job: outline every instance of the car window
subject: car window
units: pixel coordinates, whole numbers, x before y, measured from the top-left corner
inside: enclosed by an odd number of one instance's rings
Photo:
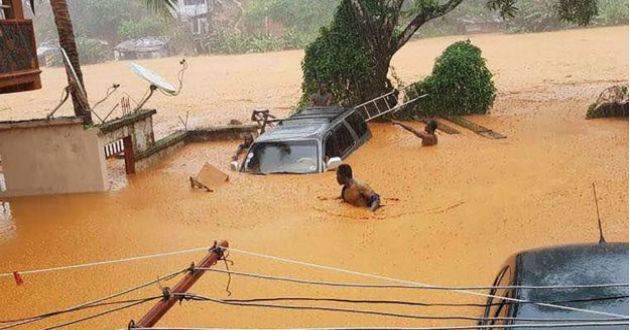
[[[325,145],[325,154],[328,158],[333,157],[341,157],[352,147],[354,143],[354,139],[349,129],[342,123],[333,129],[331,134],[327,137]]]
[[[360,138],[365,135],[368,129],[367,125],[359,113],[355,111],[346,118],[346,120],[348,123],[352,128],[356,134],[358,138]]]
[[[267,174],[270,173],[312,173],[317,172],[318,167],[318,158],[317,143],[312,140],[306,140],[302,141],[276,142],[266,142],[253,144],[244,161],[243,171],[247,172]]]

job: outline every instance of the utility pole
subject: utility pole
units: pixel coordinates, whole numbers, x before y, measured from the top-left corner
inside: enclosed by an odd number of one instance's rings
[[[187,275],[171,290],[167,290],[163,299],[161,300],[150,310],[145,315],[138,323],[130,322],[129,329],[138,328],[146,328],[153,327],[169,310],[179,299],[176,295],[186,293],[202,275],[206,271],[195,269],[196,267],[203,268],[209,268],[222,258],[224,252],[229,246],[228,241],[222,241],[217,244],[216,242],[209,252],[195,268],[194,263]]]

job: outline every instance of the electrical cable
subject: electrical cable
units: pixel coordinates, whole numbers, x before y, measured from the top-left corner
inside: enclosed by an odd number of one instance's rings
[[[563,319],[523,318],[501,317],[493,317],[491,318],[454,315],[443,316],[439,315],[425,315],[409,314],[357,309],[318,306],[292,305],[285,305],[239,302],[231,302],[226,300],[194,294],[173,294],[174,296],[184,300],[203,301],[208,301],[222,304],[239,306],[299,310],[305,310],[324,311],[371,315],[426,320],[456,320],[479,321],[485,321],[489,320],[500,321],[551,322],[604,322],[627,321],[629,318],[605,319]]]
[[[236,299],[225,299],[225,301],[232,302],[254,302],[277,301],[319,301],[342,302],[349,303],[372,304],[393,304],[428,307],[482,307],[503,305],[505,303],[476,304],[474,303],[431,303],[397,300],[375,300],[357,299],[335,298],[294,297],[268,297],[264,298]],[[622,296],[600,297],[585,299],[573,299],[549,301],[543,301],[547,303],[566,303],[592,301],[616,300],[619,299],[628,298],[628,295]],[[507,304],[515,304],[512,302],[507,302]]]
[[[93,308],[106,306],[123,304],[135,302],[140,301],[147,299],[156,299],[163,298],[163,295],[158,296],[143,298],[135,299],[121,300],[109,302],[104,302],[87,305],[76,308],[70,311],[65,310],[61,311],[50,312],[34,316],[10,320],[0,320],[0,323],[13,323],[25,321],[35,319],[41,319],[54,316],[76,311]]]
[[[568,289],[591,288],[628,287],[628,283],[610,283],[598,284],[576,285],[561,285],[539,286],[442,286],[420,285],[400,285],[378,284],[368,284],[356,283],[336,282],[316,281],[297,278],[285,277],[268,275],[264,274],[222,270],[220,269],[195,267],[195,269],[214,272],[230,274],[240,276],[271,280],[283,281],[304,284],[344,287],[349,287],[399,289],[447,290],[445,291],[472,290],[508,289],[527,289],[531,290],[544,289]]]
[[[300,265],[315,268],[333,271],[360,276],[383,280],[391,282],[395,282],[420,286],[431,286],[427,284],[414,281],[405,280],[384,276],[355,271],[329,266],[312,263],[269,255],[243,250],[237,249],[230,247],[229,251],[251,256],[268,259],[280,262]],[[595,314],[603,315],[620,318],[627,318],[627,315],[623,315],[586,309],[572,307],[545,303],[533,303],[540,306],[560,309]],[[467,290],[453,290],[453,292],[463,293],[467,294],[518,302],[525,302],[528,300],[493,295]]]
[[[157,283],[163,280],[167,280],[171,279],[184,272],[188,271],[188,269],[184,269],[176,272],[159,277],[155,280],[133,287],[111,295],[94,300],[75,306],[56,312],[51,312],[57,315],[67,313],[83,308],[83,307],[95,304],[124,295],[125,294],[138,290]],[[41,320],[51,316],[46,316],[38,317],[34,317],[34,318],[7,325],[0,327],[0,330],[8,329],[20,326]]]
[[[106,315],[119,311],[126,309],[151,301],[153,299],[147,299],[132,303],[119,307],[114,308],[112,309],[88,316],[82,318],[67,322],[40,329],[41,330],[51,330],[60,328],[75,324]]]
[[[492,329],[506,329],[529,328],[553,328],[570,327],[574,328],[581,327],[592,327],[609,326],[628,325],[628,322],[601,322],[597,323],[576,323],[572,324],[560,323],[536,324],[522,324],[500,325],[480,325],[456,326],[420,327],[348,327],[314,328],[297,328],[293,329],[283,328],[275,328],[257,329],[260,330],[469,330]],[[253,330],[255,329],[239,328],[233,328],[229,329],[223,328],[200,328],[170,327],[166,328],[162,327],[153,327],[151,328],[132,328],[135,330]],[[117,329],[120,330],[130,330],[128,329]]]

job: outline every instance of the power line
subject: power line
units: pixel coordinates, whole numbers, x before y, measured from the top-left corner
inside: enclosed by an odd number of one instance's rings
[[[71,311],[58,311],[46,313],[34,316],[17,319],[9,320],[0,320],[0,323],[13,323],[25,321],[35,319],[41,319],[71,312],[99,307],[124,304],[141,301],[147,299],[158,299],[163,297],[163,295],[151,297],[136,299],[121,300],[109,302],[96,303],[75,308]]]
[[[504,305],[501,303],[479,304],[471,303],[431,303],[407,301],[395,300],[376,300],[333,298],[294,297],[272,297],[270,298],[231,299],[225,299],[225,301],[232,302],[254,302],[277,301],[322,301],[339,302],[352,303],[375,304],[394,304],[415,306],[432,307],[436,306],[441,307],[483,307]],[[579,299],[549,301],[546,303],[565,303],[591,301],[615,300],[617,299],[628,298],[628,294],[624,296],[598,297],[597,298]],[[506,304],[512,304],[510,301]]]
[[[275,328],[257,329],[260,330],[466,330],[489,329],[505,329],[528,328],[548,328],[571,327],[596,327],[605,326],[628,325],[628,322],[599,322],[597,323],[576,323],[572,324],[560,323],[536,324],[523,324],[501,325],[482,325],[460,326],[434,327],[364,327],[355,327],[312,328],[296,328],[292,329],[284,328]],[[153,327],[151,328],[132,328],[135,330],[253,330],[255,329],[239,328],[233,328],[229,329],[223,328],[182,328],[170,327],[166,328],[162,327]],[[127,329],[117,329],[120,330],[129,330]]]
[[[38,321],[52,316],[72,312],[81,309],[85,307],[118,297],[123,295],[146,287],[161,282],[159,281],[169,280],[184,272],[188,271],[188,269],[178,271],[159,277],[155,280],[133,287],[111,295],[94,300],[75,306],[57,312],[47,313],[48,314],[54,314],[49,316],[44,314],[12,324],[7,325],[0,327],[0,330],[3,330],[13,328]]]
[[[425,287],[432,285],[413,281],[405,280],[384,276],[354,271],[340,268],[312,263],[279,257],[237,249],[230,247],[229,251],[251,256],[268,259],[280,262],[288,263],[338,272],[366,277],[382,280]],[[619,314],[572,307],[545,303],[533,303],[540,306],[560,309],[602,315],[620,318],[627,318],[628,316]],[[453,290],[453,292],[458,292],[467,294],[518,302],[528,302],[528,300],[499,296],[471,291],[469,290]]]
[[[245,307],[253,307],[298,310],[309,310],[350,313],[403,318],[426,320],[456,320],[479,321],[485,321],[489,320],[500,321],[551,322],[602,322],[627,321],[629,318],[609,319],[553,319],[531,318],[495,317],[490,318],[455,315],[442,316],[432,315],[425,315],[409,314],[357,309],[318,306],[292,305],[282,305],[231,301],[194,294],[175,294],[173,295],[185,300],[202,301],[206,301],[229,305],[233,305]]]
[[[140,301],[132,303],[95,314],[85,317],[71,321],[44,328],[39,330],[52,330],[64,327],[82,322],[109,314],[126,309],[127,309],[150,301],[154,299],[145,299]]]
[[[87,263],[63,266],[53,267],[49,268],[21,271],[17,272],[22,275],[41,273],[50,272],[73,269],[105,265],[126,262],[155,258],[186,254],[203,251],[208,251],[209,247],[199,247],[201,248],[196,248],[162,253],[138,256],[109,260],[100,261]],[[5,277],[14,276],[12,272],[6,272],[4,273],[0,273],[0,277]]]
[[[201,270],[254,278],[291,282],[303,284],[344,287],[379,288],[389,288],[435,290],[455,291],[460,290],[480,290],[503,289],[529,289],[533,290],[540,289],[569,289],[592,288],[628,287],[628,283],[612,283],[598,284],[576,285],[537,286],[457,286],[403,285],[375,284],[352,283],[336,282],[316,281],[296,278],[275,276],[263,274],[232,271],[210,268],[204,268],[196,267],[195,269]]]

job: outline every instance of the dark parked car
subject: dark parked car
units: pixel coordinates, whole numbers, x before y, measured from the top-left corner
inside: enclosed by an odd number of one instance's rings
[[[314,107],[306,108],[286,119],[281,120],[276,126],[259,136],[249,149],[240,167],[240,171],[259,174],[284,173],[316,173],[335,168],[355,150],[369,139],[371,135],[367,125],[361,116],[353,109],[331,106],[333,107]]]
[[[509,259],[494,281],[493,286],[573,286],[618,283],[628,283],[628,243],[604,243],[563,246],[526,251],[519,253]],[[623,286],[607,287],[559,288],[548,289],[518,288],[491,290],[489,294],[536,302],[540,302],[621,315],[628,316],[628,286]],[[563,319],[573,320],[584,319],[613,319],[614,317],[556,308],[529,303],[508,301],[500,298],[488,298],[488,303],[483,318],[493,317]],[[531,323],[526,321],[498,320],[484,320],[479,325],[505,325]],[[595,329],[628,329],[628,325],[610,325],[605,327],[591,327]],[[586,329],[583,327],[550,327],[544,329]],[[533,326],[518,329],[535,329]]]

